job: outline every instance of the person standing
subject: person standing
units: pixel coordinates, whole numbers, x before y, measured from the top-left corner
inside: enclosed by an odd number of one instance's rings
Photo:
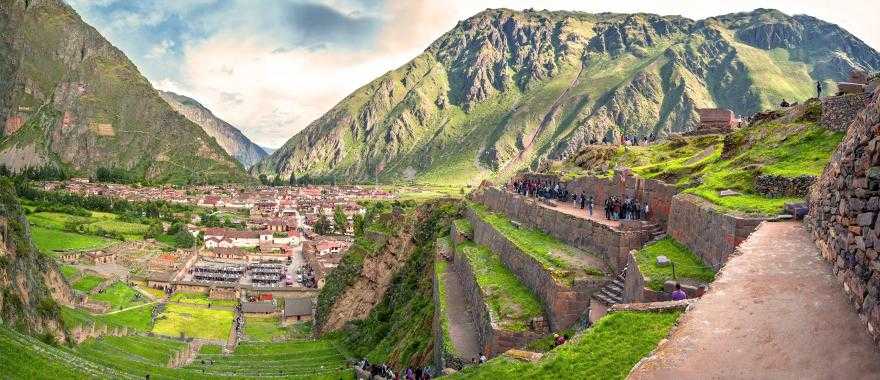
[[[644,204],[644,206],[643,211],[644,209],[643,216],[645,220],[646,218],[646,221],[649,217],[649,205],[647,201]]]
[[[819,98],[821,97],[822,87],[820,80],[819,82],[818,80],[816,84],[817,94],[817,98]]]
[[[587,202],[587,206],[590,217],[593,213],[594,201],[592,196],[590,196]]]

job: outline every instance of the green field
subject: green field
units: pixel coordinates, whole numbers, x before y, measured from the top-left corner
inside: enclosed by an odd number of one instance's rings
[[[476,367],[469,367],[448,379],[588,379],[605,380],[624,379],[635,364],[654,349],[660,340],[665,338],[679,316],[680,312],[616,312],[608,315],[598,321],[589,329],[565,344],[552,350],[536,363],[525,363],[501,356],[491,360],[486,364]]]
[[[325,340],[251,346],[243,342],[233,354],[226,356],[220,355],[220,347],[211,345],[203,346],[198,358],[193,364],[185,368],[167,368],[169,359],[176,353],[186,348],[186,343],[166,338],[139,336],[114,337],[110,336],[88,340],[76,348],[71,349],[48,345],[34,338],[0,326],[0,377],[14,379],[143,379],[148,374],[153,379],[212,379],[216,378],[251,379],[259,377],[278,376],[280,371],[287,379],[347,379],[352,377],[352,370],[348,369],[344,358],[331,342]]]
[[[686,247],[671,237],[667,237],[663,239],[645,246],[635,255],[639,269],[647,281],[646,287],[656,291],[663,291],[663,284],[668,280],[681,279],[687,279],[706,284],[711,283],[715,277],[715,270],[703,264],[700,258],[695,255]],[[661,267],[656,264],[656,256],[664,255],[675,264],[675,278],[673,278],[673,270],[672,266]]]
[[[113,310],[118,310],[146,302],[145,297],[139,292],[120,281],[117,281],[100,293],[94,295],[89,298],[94,300],[106,302],[110,304]]]
[[[98,276],[92,275],[84,275],[75,283],[74,283],[72,287],[77,290],[87,293],[89,293],[92,289],[96,287],[104,281],[104,278]]]
[[[244,334],[246,340],[251,341],[270,342],[274,340],[281,340],[288,336],[288,329],[280,325],[279,317],[275,316],[246,316],[245,321]]]
[[[482,204],[471,204],[471,208],[482,221],[490,225],[498,232],[510,241],[522,251],[537,261],[556,279],[567,285],[571,285],[574,279],[582,275],[597,276],[605,275],[602,270],[578,262],[578,256],[584,255],[576,250],[543,231],[535,229],[514,226],[506,216],[491,211]]]
[[[225,307],[234,307],[239,304],[237,300],[223,300],[209,299],[207,295],[199,293],[193,293],[177,292],[170,297],[169,301],[179,303],[197,305],[206,305]]]
[[[234,313],[228,310],[208,309],[204,307],[174,303],[167,303],[163,312],[156,319],[152,332],[156,334],[173,337],[178,337],[182,334],[187,337],[191,337],[216,340],[227,340],[231,329]]]
[[[465,242],[455,247],[468,260],[478,283],[483,293],[483,297],[492,318],[493,324],[497,323],[499,327],[511,331],[524,331],[527,327],[527,322],[532,318],[542,315],[542,304],[518,279],[512,272],[505,267],[498,256],[485,247],[477,245],[471,242]]]
[[[43,253],[50,254],[55,251],[72,250],[91,250],[104,248],[116,242],[115,240],[98,236],[78,234],[35,226],[31,226],[30,231],[32,240],[38,249]]]
[[[69,265],[59,265],[59,269],[62,275],[66,280],[71,281],[79,276],[80,272],[76,267]]]
[[[62,319],[67,327],[71,327],[96,324],[101,325],[106,325],[114,327],[126,327],[143,332],[148,332],[151,328],[151,319],[155,304],[145,304],[142,306],[119,312],[115,312],[111,314],[93,315],[81,310],[66,307],[62,307],[61,312]]]

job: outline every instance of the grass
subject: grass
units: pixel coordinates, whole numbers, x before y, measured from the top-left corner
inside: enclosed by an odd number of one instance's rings
[[[737,213],[771,215],[778,214],[786,203],[804,201],[800,198],[784,197],[776,198],[763,196],[754,191],[754,179],[759,175],[772,175],[792,178],[805,175],[818,176],[828,163],[833,152],[842,139],[844,133],[828,131],[814,122],[800,122],[784,124],[773,122],[739,130],[725,137],[715,135],[673,139],[645,147],[628,147],[618,149],[613,160],[613,165],[629,167],[642,178],[657,179],[674,184],[685,193],[695,194],[717,205],[724,211]],[[739,191],[742,195],[721,197],[717,194],[724,189]]]
[[[168,303],[162,313],[157,319],[152,331],[156,334],[174,337],[182,336],[216,340],[226,340],[229,335],[234,315],[232,311],[225,310],[209,309],[201,307],[175,303]]]
[[[278,316],[246,316],[244,329],[245,339],[251,341],[269,342],[285,338],[288,334],[288,329],[281,326],[280,321]]]
[[[453,222],[457,230],[461,233],[463,233],[472,236],[473,232],[473,227],[471,223],[466,219],[457,219]]]
[[[183,304],[200,305],[206,305],[228,307],[234,307],[238,305],[238,300],[233,300],[209,299],[207,295],[198,293],[193,293],[177,292],[170,297],[169,301]]]
[[[575,249],[563,243],[554,237],[541,230],[514,226],[508,218],[502,214],[491,212],[484,206],[480,204],[472,204],[471,208],[482,221],[490,225],[497,231],[525,253],[540,263],[554,278],[563,283],[570,286],[574,279],[582,275],[593,275],[601,276],[605,273],[598,269],[582,264],[573,263],[579,254]]]
[[[92,250],[104,248],[118,241],[94,235],[86,235],[73,233],[36,226],[31,226],[30,231],[32,240],[38,249],[45,254],[50,254],[55,251],[72,250]]]
[[[663,291],[663,285],[667,280],[688,279],[707,284],[714,281],[716,271],[707,266],[685,246],[670,237],[667,237],[654,243],[647,245],[637,252],[636,258],[639,269],[647,281],[647,287],[656,291]],[[672,266],[661,267],[656,264],[656,257],[664,255],[675,264],[675,277],[673,279]]]
[[[528,320],[542,314],[542,304],[518,279],[512,272],[505,267],[498,256],[485,247],[477,245],[471,242],[457,244],[456,249],[466,257],[472,268],[477,281],[482,291],[493,322],[503,329],[517,332],[526,330]]]
[[[166,295],[164,291],[160,289],[157,289],[145,286],[140,286],[140,290],[141,289],[155,297],[155,298],[160,299],[164,297]]]
[[[76,267],[69,265],[60,265],[60,271],[63,277],[69,281],[73,280],[79,276],[80,272]]]
[[[222,377],[232,375],[252,378],[270,376],[300,377],[304,378],[329,379],[351,378],[352,374],[346,363],[345,358],[335,346],[333,341],[326,339],[306,341],[295,341],[280,343],[258,343],[242,342],[231,355],[221,355],[216,346],[202,350],[192,364],[183,369],[200,373],[204,372],[205,376]]]
[[[123,282],[117,281],[103,291],[90,297],[90,298],[94,300],[106,302],[110,304],[113,310],[118,310],[144,303],[145,301],[143,295]]]
[[[528,363],[516,361],[503,356],[491,360],[486,364],[476,367],[470,367],[448,378],[452,379],[501,379],[510,378],[533,379],[624,379],[635,364],[654,349],[660,340],[665,338],[681,313],[675,312],[652,313],[648,312],[616,312],[608,315],[598,321],[595,325],[567,343],[550,351],[543,359],[535,363]]]
[[[89,293],[92,289],[96,287],[104,281],[104,278],[98,276],[92,275],[83,275],[77,282],[73,284],[73,288],[77,290],[81,291],[85,293]]]
[[[151,327],[151,318],[155,305],[143,305],[145,306],[135,308],[128,310],[111,314],[97,315],[93,315],[81,310],[66,307],[62,307],[61,315],[67,327],[71,327],[94,324],[111,326],[116,327],[127,327],[138,331],[145,332],[150,331]]]

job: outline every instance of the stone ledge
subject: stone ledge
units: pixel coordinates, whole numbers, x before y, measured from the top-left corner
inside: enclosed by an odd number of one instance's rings
[[[643,303],[616,304],[609,308],[608,313],[620,312],[623,311],[646,312],[684,311],[686,311],[689,306],[696,301],[693,299],[684,299],[686,300],[674,301],[667,301]]]

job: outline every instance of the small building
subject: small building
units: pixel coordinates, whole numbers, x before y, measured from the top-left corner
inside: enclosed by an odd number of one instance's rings
[[[261,314],[266,315],[271,314],[275,312],[275,303],[272,301],[257,301],[253,302],[243,302],[241,305],[241,309],[242,313],[247,314]]]
[[[729,130],[733,128],[736,121],[734,113],[730,110],[725,108],[705,108],[696,110],[700,118],[700,123],[697,130]]]
[[[93,251],[86,254],[86,256],[89,262],[94,265],[97,264],[106,264],[115,263],[116,259],[116,255],[112,252],[100,251]]]
[[[282,324],[286,325],[292,323],[303,321],[311,321],[313,317],[313,304],[311,299],[303,298],[284,298],[284,307],[282,315]]]
[[[74,263],[78,261],[80,256],[80,252],[65,251],[64,252],[60,252],[58,256],[60,260],[61,261],[65,263]]]

